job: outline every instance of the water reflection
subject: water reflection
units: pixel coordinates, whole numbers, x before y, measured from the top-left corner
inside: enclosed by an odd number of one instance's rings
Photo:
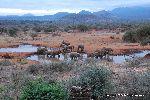
[[[59,59],[57,55],[56,58],[51,58],[44,55],[33,55],[29,57],[27,57],[27,59],[32,60],[38,61],[44,63],[58,62],[59,61],[68,60],[68,61],[72,59],[69,57],[69,53],[67,54],[60,54],[60,58]],[[119,56],[108,56],[110,57],[106,59],[110,61],[112,60],[114,63],[122,63],[126,61],[127,60],[129,60],[133,58],[134,57],[144,57],[145,55],[150,53],[150,51],[146,50],[145,51],[141,51],[141,52],[128,55],[122,56],[123,55]],[[38,47],[39,46],[27,45],[19,45],[18,47],[10,48],[0,48],[0,52],[36,52]],[[87,54],[81,54],[81,57],[78,59],[82,60],[86,60],[87,56]],[[48,47],[48,51],[58,50],[59,49],[49,48]]]
[[[129,60],[135,57],[143,57],[147,54],[150,53],[150,51],[143,51],[141,52],[132,54],[123,56],[122,55],[120,56],[121,55],[117,56],[109,56],[108,58],[108,55],[105,59],[104,57],[103,60],[113,61],[115,63],[120,63],[120,64],[127,61],[128,60]],[[56,56],[55,58],[51,58],[43,55],[34,55],[27,58],[27,59],[31,60],[35,60],[40,62],[43,63],[48,63],[61,61],[65,60],[69,61],[72,59],[69,57],[69,53],[64,55],[62,54],[60,54],[60,58],[59,58]],[[87,54],[81,54],[81,58],[80,56],[79,60],[86,60],[87,56]]]
[[[36,52],[38,47],[39,46],[26,45],[19,45],[19,46],[12,48],[0,48],[0,52]]]
[[[114,62],[117,63],[121,63],[126,62],[126,61],[136,57],[143,57],[147,54],[150,53],[150,51],[146,50],[145,51],[141,51],[141,52],[128,55],[122,56],[110,56],[112,57]]]

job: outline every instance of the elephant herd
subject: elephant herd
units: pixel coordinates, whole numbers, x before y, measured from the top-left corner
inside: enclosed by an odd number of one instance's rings
[[[98,58],[102,59],[102,58],[107,56],[108,54],[108,56],[112,54],[113,53],[113,49],[109,48],[107,48],[103,47],[102,49],[98,50],[97,50],[93,53],[89,53],[88,52],[87,57],[93,57],[94,59],[94,57],[98,59]]]
[[[41,48],[42,47],[37,48],[37,50],[36,54],[41,55],[47,55],[47,57],[51,57],[55,58],[57,56],[59,59],[60,55],[60,54],[64,54],[69,53],[69,57],[73,60],[73,59],[75,60],[79,58],[80,56],[81,58],[81,53],[85,52],[84,51],[84,45],[78,45],[77,50],[77,52],[74,52],[75,47],[68,42],[66,41],[62,41],[61,45],[60,43],[60,48],[56,50],[50,51],[48,51],[47,47]],[[91,53],[87,53],[87,57],[96,58],[98,59],[99,58],[101,59],[105,56],[112,54],[113,50],[110,48],[105,48],[105,47],[99,50],[94,51],[96,52]]]

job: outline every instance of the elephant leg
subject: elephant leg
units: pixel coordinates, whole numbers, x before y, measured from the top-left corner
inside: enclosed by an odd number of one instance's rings
[[[71,57],[71,60],[73,60],[73,57]]]
[[[104,56],[100,55],[100,59],[104,58],[102,57]]]
[[[58,58],[60,58],[60,55],[58,53]]]
[[[96,59],[98,59],[98,56],[95,56]]]

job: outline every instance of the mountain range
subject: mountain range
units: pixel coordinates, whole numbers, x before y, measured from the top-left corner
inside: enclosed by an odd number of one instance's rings
[[[94,12],[93,13],[88,11],[82,10],[81,12],[77,13],[60,12],[57,13],[53,15],[36,16],[35,16],[32,14],[26,14],[22,16],[13,15],[9,16],[0,16],[0,20],[31,20],[48,21],[54,21],[62,23],[76,23],[74,24],[83,23],[96,23],[107,22],[111,22],[121,20],[149,20],[150,18],[150,7],[146,6],[148,7],[124,7],[116,8],[111,11],[107,11],[103,10],[102,11]]]

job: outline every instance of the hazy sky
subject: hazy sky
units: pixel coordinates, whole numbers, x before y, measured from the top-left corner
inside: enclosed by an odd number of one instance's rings
[[[124,7],[133,6],[146,5],[150,4],[150,0],[0,0],[0,15],[21,15],[27,13],[31,13],[37,15],[53,14],[59,12],[74,12],[76,13],[82,10],[94,11],[107,10],[111,10],[118,7]]]

